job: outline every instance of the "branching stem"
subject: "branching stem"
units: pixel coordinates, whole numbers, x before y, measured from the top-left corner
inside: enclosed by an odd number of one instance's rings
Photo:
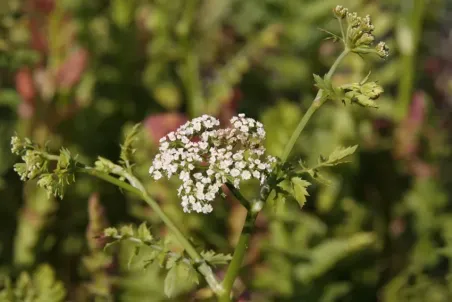
[[[319,108],[324,104],[325,100],[323,96],[323,91],[324,90],[320,89],[317,94],[311,105],[305,114],[302,118],[294,131],[291,136],[285,148],[281,159],[283,163],[286,162],[289,156],[301,134],[306,125],[312,116],[315,112]],[[346,56],[350,51],[347,47],[338,57],[324,78],[327,80],[331,79],[332,76],[336,70],[340,63]]]
[[[84,167],[86,168],[78,168],[78,172],[88,174],[108,182],[124,190],[134,194],[141,198],[149,205],[176,237],[180,244],[183,246],[187,253],[193,260],[199,273],[204,276],[205,280],[216,295],[218,296],[222,295],[224,291],[222,285],[217,280],[211,268],[172,221],[162,210],[156,201],[150,197],[148,193],[143,189],[139,189],[115,177],[92,168]],[[137,182],[136,178],[134,181]]]

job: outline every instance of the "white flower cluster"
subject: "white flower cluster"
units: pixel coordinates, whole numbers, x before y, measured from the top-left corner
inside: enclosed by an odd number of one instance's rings
[[[265,132],[261,123],[247,117],[243,114],[239,114],[238,117],[233,117],[230,121],[232,127],[223,129],[219,128],[220,122],[213,117],[205,115],[188,122],[175,131],[160,139],[160,148],[149,171],[153,178],[158,181],[164,174],[169,178],[173,175],[179,175],[179,179],[183,182],[178,190],[178,194],[181,198],[184,212],[197,212],[208,213],[212,211],[212,207],[210,203],[214,200],[222,185],[228,182],[238,189],[241,181],[253,178],[258,180],[263,184],[271,171],[276,159],[271,156],[265,156],[265,150],[263,143],[265,136]]]

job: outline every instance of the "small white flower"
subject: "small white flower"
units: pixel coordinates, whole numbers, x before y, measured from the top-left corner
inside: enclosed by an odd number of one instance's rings
[[[251,178],[251,173],[248,171],[246,170],[242,172],[241,177],[245,180],[247,180]]]
[[[213,209],[211,205],[209,204],[205,204],[203,207],[202,211],[206,214],[212,212]]]
[[[236,168],[240,169],[240,170],[245,168],[246,167],[246,163],[244,161],[240,161],[235,164]]]
[[[236,153],[233,155],[233,159],[236,161],[242,160],[243,159],[243,155],[240,153]]]
[[[238,169],[234,168],[235,169],[232,169],[230,173],[232,177],[236,177],[240,175],[240,171]]]
[[[205,198],[204,193],[202,191],[198,191],[196,194],[196,198],[200,200],[204,200]]]
[[[161,172],[157,171],[156,170],[153,174],[153,176],[155,180],[159,180],[162,176]]]
[[[243,132],[248,132],[249,128],[248,127],[243,125],[243,126],[240,127],[240,130]]]
[[[200,142],[199,145],[200,149],[205,150],[207,149],[209,144],[206,142]]]
[[[215,196],[215,194],[211,192],[210,192],[206,194],[205,195],[206,200],[210,201],[214,200]]]
[[[169,146],[169,143],[165,141],[166,142],[161,143],[160,146],[160,150],[163,151],[167,150]]]
[[[170,141],[175,141],[176,140],[176,136],[175,136],[174,132],[172,132],[168,134],[168,137]]]

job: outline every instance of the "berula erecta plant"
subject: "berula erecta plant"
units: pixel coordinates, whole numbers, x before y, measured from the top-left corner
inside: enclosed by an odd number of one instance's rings
[[[341,103],[345,105],[356,104],[366,107],[377,107],[375,101],[384,90],[375,82],[369,81],[369,75],[360,82],[337,86],[332,81],[332,76],[343,59],[351,53],[363,56],[373,54],[383,58],[388,57],[388,49],[383,41],[373,48],[374,37],[372,33],[374,29],[369,16],[360,17],[339,5],[332,11],[340,26],[340,36],[332,33],[330,38],[342,44],[343,50],[325,76],[313,75],[318,92],[311,105],[293,132],[280,159],[267,154],[263,144],[266,135],[263,124],[242,114],[232,118],[227,126],[222,128],[218,119],[205,115],[192,120],[160,139],[159,151],[149,170],[150,176],[156,181],[163,177],[177,177],[180,181],[178,192],[183,210],[188,215],[197,215],[192,212],[207,214],[214,210],[215,204],[228,194],[232,194],[248,210],[240,237],[232,256],[209,250],[199,251],[161,208],[134,174],[133,156],[139,125],[132,129],[121,146],[120,160],[116,163],[100,156],[92,167],[84,164],[63,147],[58,155],[53,154],[45,147],[40,147],[27,138],[12,137],[12,152],[20,156],[24,162],[15,164],[15,170],[23,181],[37,179],[37,184],[51,194],[62,199],[68,186],[75,182],[77,173],[85,173],[101,179],[135,195],[148,203],[177,240],[184,252],[177,252],[169,248],[166,241],[153,236],[144,222],[139,227],[131,226],[105,229],[102,237],[108,246],[122,241],[135,246],[135,255],[139,253],[142,246],[151,248],[148,264],[157,261],[167,272],[164,288],[166,295],[170,297],[175,295],[180,280],[188,280],[199,285],[199,275],[203,278],[213,294],[221,301],[230,301],[234,299],[233,285],[239,274],[241,266],[252,236],[256,218],[264,207],[277,205],[288,200],[296,200],[302,208],[307,199],[311,179],[322,182],[329,181],[322,176],[322,169],[343,163],[358,147],[339,147],[329,156],[321,156],[315,166],[307,166],[303,161],[289,160],[291,152],[306,125],[314,113],[327,102]],[[253,179],[259,187],[259,194],[250,200],[240,192],[240,185]],[[218,265],[228,265],[222,281],[213,270]]]

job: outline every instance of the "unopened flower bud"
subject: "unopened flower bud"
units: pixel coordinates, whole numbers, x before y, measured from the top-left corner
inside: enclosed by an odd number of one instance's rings
[[[17,136],[13,136],[11,139],[11,149],[12,153],[19,155],[23,149],[23,145],[21,140]]]
[[[333,11],[334,15],[338,18],[343,19],[347,16],[348,10],[349,9],[342,7],[344,6],[338,5],[333,9]]]
[[[367,46],[372,44],[374,40],[374,36],[373,35],[368,33],[364,33],[356,42],[356,46],[358,46],[367,45]]]
[[[372,23],[369,15],[368,15],[361,19],[361,22],[360,27],[362,31],[370,33],[374,30],[374,25]]]
[[[382,58],[387,58],[389,55],[389,49],[386,45],[385,42],[379,42],[375,49],[376,49],[378,55]]]
[[[360,18],[358,16],[356,12],[352,12],[354,13],[347,13],[346,17],[347,21],[347,22],[350,26],[354,27],[358,26],[360,22]]]

